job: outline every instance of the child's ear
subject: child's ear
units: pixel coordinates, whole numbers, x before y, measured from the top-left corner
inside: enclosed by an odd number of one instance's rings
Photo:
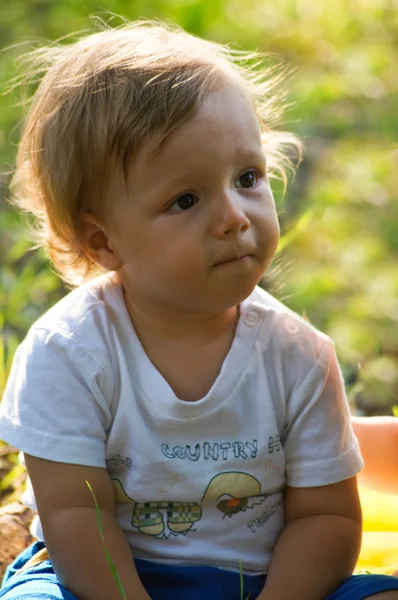
[[[91,260],[105,269],[111,271],[116,271],[122,266],[122,262],[115,248],[110,243],[106,227],[100,218],[89,212],[84,215],[81,233],[81,245],[84,251]]]

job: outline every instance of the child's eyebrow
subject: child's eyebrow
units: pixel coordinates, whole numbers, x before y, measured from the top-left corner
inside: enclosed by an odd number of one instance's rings
[[[236,152],[236,156],[238,160],[249,162],[266,164],[266,155],[264,149],[238,147]]]
[[[160,195],[172,195],[189,186],[195,184],[197,180],[203,181],[203,178],[209,175],[207,158],[204,163],[198,160],[192,161],[187,160],[182,162],[173,164],[173,169],[171,170],[161,168],[157,175],[151,178],[149,183],[147,179],[142,180],[139,165],[137,165],[137,169],[130,173],[129,182],[129,189],[135,193],[140,193],[146,191],[155,198]],[[262,147],[245,145],[237,145],[234,150],[230,158],[231,165],[234,165],[237,172],[246,168],[255,167],[260,168],[265,170],[267,162],[265,153]]]

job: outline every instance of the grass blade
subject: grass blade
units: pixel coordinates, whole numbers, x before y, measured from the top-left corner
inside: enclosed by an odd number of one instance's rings
[[[240,600],[244,600],[244,578],[243,574],[242,561],[239,561],[240,581]],[[249,600],[250,598],[251,592],[249,592],[245,600]]]
[[[242,561],[239,561],[240,577],[240,600],[243,600],[244,587],[243,574]]]
[[[109,567],[118,587],[120,593],[123,600],[127,600],[127,598],[119,575],[114,564],[106,545],[103,530],[100,510],[97,501],[96,497],[90,484],[86,479],[86,483],[93,497],[95,505],[97,522],[98,528],[103,545],[104,550]]]

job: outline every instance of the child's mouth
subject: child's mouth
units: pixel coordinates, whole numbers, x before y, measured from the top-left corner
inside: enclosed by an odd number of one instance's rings
[[[216,263],[215,266],[222,266],[231,264],[235,264],[247,262],[248,260],[252,258],[253,254],[246,254],[242,255],[238,255],[230,257]]]

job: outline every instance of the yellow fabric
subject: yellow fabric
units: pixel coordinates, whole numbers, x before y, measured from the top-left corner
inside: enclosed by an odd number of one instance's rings
[[[382,493],[362,487],[360,489],[360,495],[363,514],[363,527],[364,531],[360,556],[357,565],[357,570],[368,570],[374,573],[390,573],[398,569],[398,496]]]

